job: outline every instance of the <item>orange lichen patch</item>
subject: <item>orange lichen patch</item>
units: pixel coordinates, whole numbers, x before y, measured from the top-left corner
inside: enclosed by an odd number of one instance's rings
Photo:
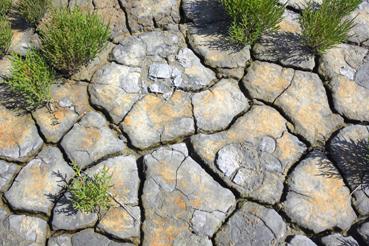
[[[48,172],[47,167],[45,167],[38,159],[31,164],[27,167],[28,169],[28,177],[25,182],[27,183],[23,185],[24,189],[23,192],[23,196],[26,197],[31,200],[36,200],[36,201],[40,199],[40,196],[44,196],[45,194],[45,200],[46,198],[47,200],[46,195],[47,194],[52,192],[51,187],[49,183],[48,176]]]
[[[86,128],[88,129],[84,132],[84,136],[82,137],[81,146],[87,149],[92,147],[93,146],[99,141],[101,137],[101,133],[99,129],[91,127],[92,128]]]
[[[276,152],[277,150],[279,160],[283,163],[286,159],[287,160],[293,156],[297,156],[299,153],[299,149],[294,147],[296,146],[296,145],[292,138],[292,136],[286,132],[285,131],[281,138],[277,139],[277,147]],[[289,168],[289,166],[283,171],[287,172]],[[290,165],[292,165],[292,163],[287,163]]]
[[[280,31],[283,32],[297,33],[301,33],[301,28],[298,24],[298,23],[293,22],[283,19],[278,25]]]
[[[0,107],[0,148],[3,149],[12,148],[16,147],[18,143],[24,142],[25,138],[27,138],[30,134],[32,121],[29,116],[18,116],[2,107]]]
[[[160,218],[158,218],[153,220],[154,225],[153,230],[149,231],[144,235],[146,236],[147,234],[147,240],[148,244],[146,245],[155,246],[165,246],[172,245],[173,242],[178,235],[183,232],[189,229],[187,227],[184,223],[178,224],[180,223],[179,221],[177,225],[171,225],[170,221]]]
[[[339,85],[340,85],[338,88],[337,93],[336,91],[338,97],[342,98],[346,101],[351,102],[353,101],[353,99],[352,95],[356,95],[358,92],[358,90],[362,90],[363,89],[359,89],[358,85],[353,81],[350,80],[345,77],[341,76],[338,77]]]
[[[133,219],[124,209],[117,207],[113,207],[109,209],[100,222],[104,227],[113,231],[123,231],[131,228],[131,222]]]

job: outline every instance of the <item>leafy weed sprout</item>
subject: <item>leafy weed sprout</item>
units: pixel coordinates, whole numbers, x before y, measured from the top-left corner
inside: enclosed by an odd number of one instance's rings
[[[0,16],[0,57],[4,56],[7,52],[11,44],[12,36],[11,24],[10,23],[4,16]]]
[[[32,49],[27,51],[25,57],[16,54],[12,54],[10,58],[12,65],[12,74],[10,79],[5,82],[15,91],[21,93],[27,103],[27,107],[31,110],[49,101],[51,97],[50,94],[50,88],[54,80],[54,74],[42,56],[38,51]]]
[[[35,25],[41,20],[47,11],[50,6],[50,0],[20,0],[17,7],[21,15],[25,18],[28,23]]]
[[[42,43],[42,52],[55,69],[65,74],[70,75],[77,71],[83,65],[87,63],[96,56],[96,55],[104,46],[110,35],[110,31],[108,26],[104,24],[100,17],[95,14],[84,12],[77,8],[72,10],[64,9],[59,9],[52,12],[50,19],[41,25],[40,30],[40,36]]]
[[[74,209],[87,213],[97,212],[101,210],[107,210],[111,205],[111,198],[109,194],[109,189],[112,187],[111,182],[112,177],[109,173],[108,168],[104,166],[102,170],[93,176],[91,177],[86,174],[82,172],[78,165],[73,161],[73,168],[76,174],[76,178],[72,182],[70,186],[69,190],[72,196],[72,202]]]
[[[0,16],[5,16],[9,11],[12,5],[12,0],[1,0],[0,3]]]
[[[354,19],[346,19],[344,18],[360,4],[361,0],[323,0],[323,2],[319,8],[312,1],[308,2],[304,9],[300,18],[300,22],[302,29],[302,35],[305,42],[315,53],[322,54],[331,48],[347,39],[349,30],[354,26]]]
[[[229,31],[230,36],[232,40],[238,43],[253,45],[264,33],[277,30],[277,24],[281,21],[285,6],[279,4],[277,0],[220,0],[231,20],[231,25]]]

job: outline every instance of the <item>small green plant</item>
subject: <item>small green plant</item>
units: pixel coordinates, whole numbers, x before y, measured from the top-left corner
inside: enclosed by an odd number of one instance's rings
[[[21,15],[25,18],[27,22],[34,25],[38,23],[43,17],[47,11],[50,6],[50,0],[20,0],[18,4],[18,9]]]
[[[281,21],[285,6],[279,4],[277,0],[220,0],[231,20],[231,24],[229,33],[232,40],[238,43],[252,45],[260,38],[263,33],[275,31],[279,22]]]
[[[84,12],[77,8],[72,10],[64,9],[55,10],[51,15],[50,19],[40,27],[40,35],[42,43],[42,50],[45,56],[54,67],[56,69],[69,75],[75,72],[83,65],[87,63],[96,56],[96,55],[103,47],[110,35],[110,31],[108,26],[104,24],[100,17],[94,14]]]
[[[360,4],[361,0],[324,0],[320,7],[317,7],[315,3],[311,1],[307,3],[300,19],[300,23],[302,28],[302,35],[305,42],[313,51],[319,54],[323,54],[329,49],[346,40],[348,36],[348,33],[354,25],[354,19],[344,19],[344,17],[348,15]]]
[[[12,5],[12,0],[1,0],[0,3],[0,16],[2,16],[6,15],[9,11]]]
[[[24,98],[27,104],[28,109],[33,109],[49,101],[50,101],[50,88],[54,80],[54,75],[52,71],[44,59],[38,51],[32,49],[27,51],[25,57],[16,54],[12,54],[10,59],[12,64],[12,74],[10,79],[5,81],[13,90],[21,94]]]
[[[79,210],[86,213],[99,212],[97,211],[108,209],[111,205],[111,198],[109,194],[109,190],[112,186],[111,181],[112,176],[108,172],[108,168],[104,166],[102,170],[93,176],[91,177],[86,174],[82,172],[78,165],[73,161],[73,168],[76,174],[75,178],[70,186],[69,190],[72,196],[72,202],[74,209]]]
[[[9,48],[11,44],[12,36],[11,24],[10,23],[6,18],[7,17],[0,16],[0,57],[4,56]]]

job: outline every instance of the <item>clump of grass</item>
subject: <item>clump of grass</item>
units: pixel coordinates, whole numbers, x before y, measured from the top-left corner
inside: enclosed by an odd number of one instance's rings
[[[6,83],[16,92],[20,93],[24,98],[27,104],[28,109],[31,110],[46,103],[46,102],[50,101],[50,88],[54,80],[54,75],[52,71],[40,53],[32,49],[27,51],[25,57],[16,54],[12,54],[10,58],[12,64],[12,68],[11,70],[12,74],[10,79],[6,80]]]
[[[112,187],[111,182],[112,177],[109,173],[108,168],[104,166],[102,170],[93,176],[91,177],[86,174],[82,172],[78,165],[74,161],[73,168],[76,174],[76,177],[73,181],[69,189],[72,196],[71,198],[74,209],[87,213],[97,212],[108,209],[111,205],[111,198],[109,194],[109,189]]]
[[[50,0],[20,0],[18,4],[18,9],[21,15],[25,18],[27,22],[34,25],[38,23],[43,17],[47,11],[50,6]]]
[[[11,44],[12,36],[11,24],[10,23],[6,18],[7,17],[0,16],[0,57],[4,56],[7,52]]]
[[[344,18],[361,3],[361,0],[323,0],[322,6],[317,7],[315,3],[311,1],[306,5],[301,17],[300,22],[302,29],[302,35],[305,42],[313,51],[319,54],[324,54],[327,50],[344,41],[348,38],[348,33],[354,25],[354,19],[346,19]]]
[[[229,33],[232,40],[238,43],[252,45],[260,38],[262,34],[276,30],[278,24],[281,20],[284,12],[285,6],[280,5],[277,0],[220,0],[231,20],[232,21]]]
[[[83,65],[87,63],[96,56],[96,55],[103,47],[110,35],[110,31],[108,26],[104,24],[100,17],[95,14],[84,12],[77,8],[72,10],[64,9],[55,10],[51,15],[49,20],[40,27],[40,36],[42,43],[42,50],[44,55],[53,66],[56,69],[65,74],[70,75],[77,71]]]
[[[12,0],[1,0],[0,3],[0,16],[2,16],[6,15],[9,11],[12,5]]]

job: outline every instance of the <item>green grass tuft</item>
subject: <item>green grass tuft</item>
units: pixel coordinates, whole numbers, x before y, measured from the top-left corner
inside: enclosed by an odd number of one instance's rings
[[[47,11],[50,6],[50,0],[20,0],[18,4],[18,9],[21,15],[25,18],[28,23],[35,25],[41,20]]]
[[[40,27],[40,35],[42,43],[42,51],[45,56],[53,66],[56,69],[63,73],[70,75],[77,71],[83,65],[87,63],[96,56],[96,55],[103,47],[110,35],[110,31],[108,26],[104,24],[100,17],[94,14],[83,12],[77,8],[72,10],[64,9],[55,10],[51,15],[50,19]]]
[[[11,44],[12,36],[11,24],[10,23],[5,17],[0,16],[0,57],[4,56],[7,52]]]
[[[71,198],[74,209],[87,213],[97,212],[108,209],[111,205],[111,198],[109,194],[109,190],[112,186],[111,181],[112,176],[108,172],[108,168],[104,166],[104,168],[99,172],[92,177],[89,177],[87,174],[83,173],[77,164],[73,162],[73,168],[76,174],[76,177],[73,181],[69,188],[69,190],[72,196]]]
[[[361,0],[323,0],[321,7],[316,7],[316,4],[311,1],[306,5],[301,17],[300,22],[302,29],[302,35],[305,42],[313,51],[319,54],[323,54],[329,49],[340,43],[344,42],[348,37],[348,33],[354,25],[354,19],[343,19],[361,3]]]
[[[275,31],[279,22],[282,20],[282,16],[284,12],[285,6],[280,5],[277,0],[220,0],[231,20],[232,21],[229,33],[232,40],[238,43],[253,45],[264,33],[268,32]]]
[[[16,54],[12,54],[11,58],[12,68],[12,74],[10,79],[5,82],[16,92],[20,93],[24,98],[27,104],[28,109],[31,110],[46,103],[46,102],[50,101],[50,88],[54,80],[54,75],[47,64],[43,57],[35,50],[28,50],[24,58]]]
[[[5,16],[9,11],[12,5],[12,0],[1,0],[0,3],[0,16]]]

